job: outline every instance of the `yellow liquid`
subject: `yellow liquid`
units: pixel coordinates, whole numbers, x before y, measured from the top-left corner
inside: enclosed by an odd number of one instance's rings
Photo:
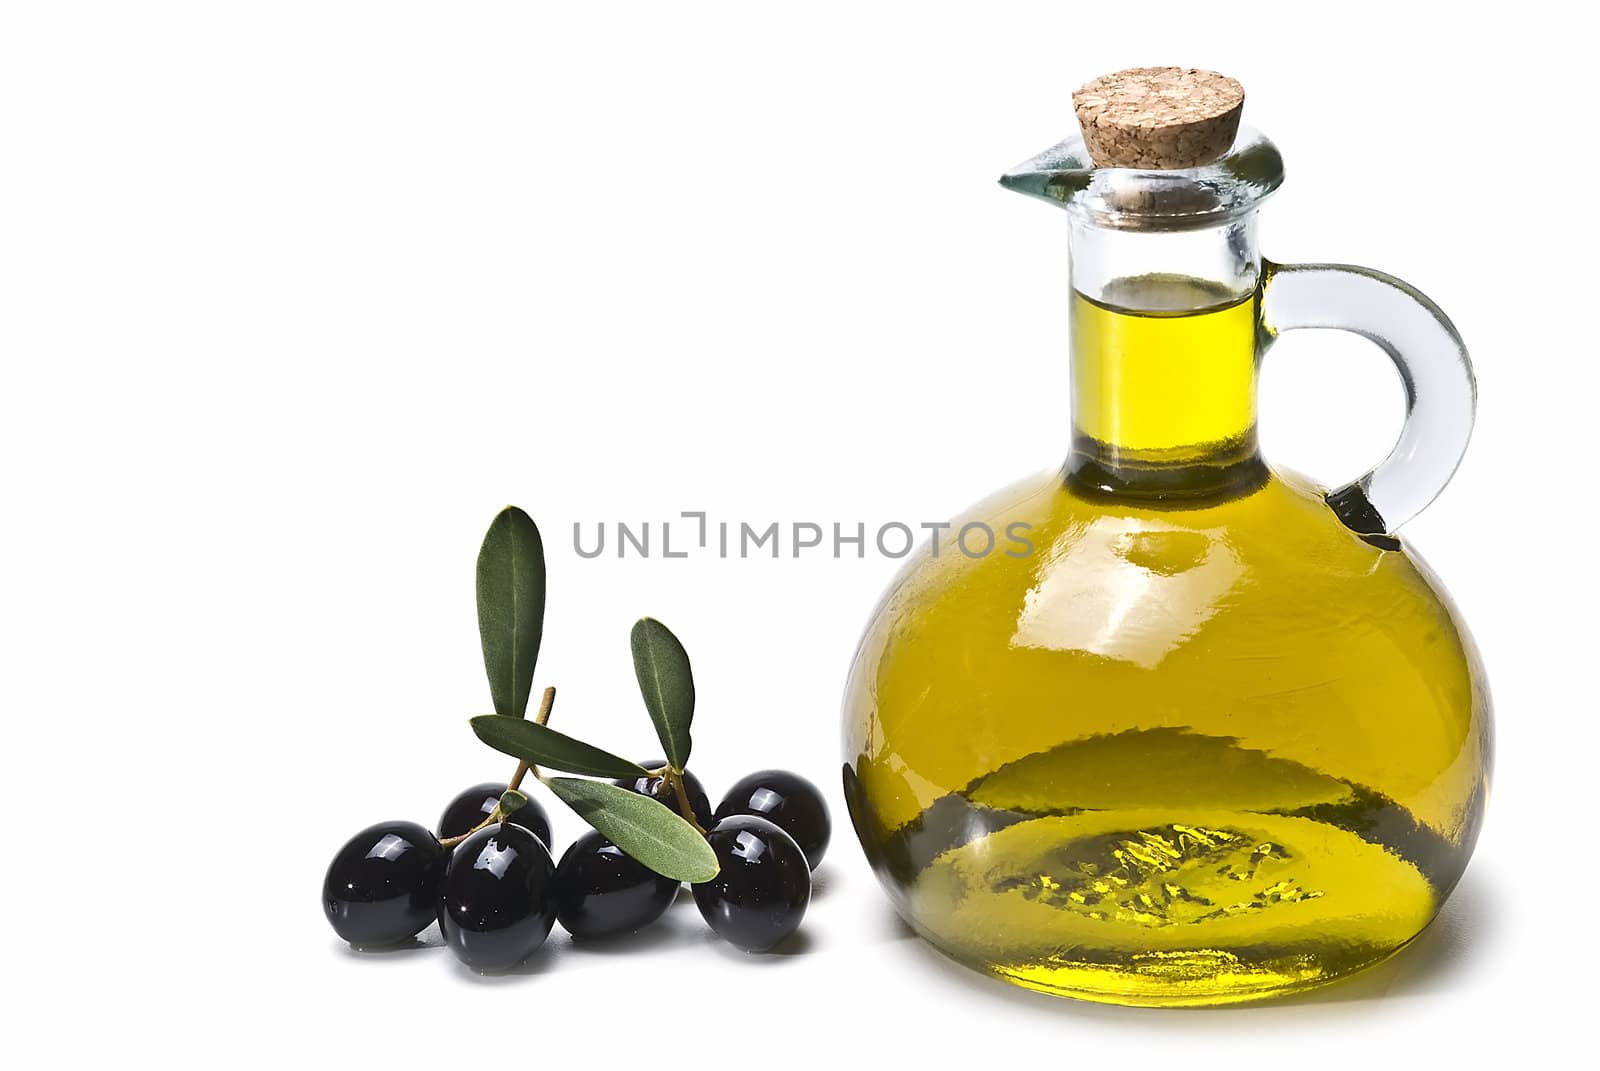
[[[1195,280],[1148,276],[1113,284],[1109,297],[1139,301],[1142,313],[1135,315],[1073,293],[1072,315],[1074,345],[1073,376],[1079,432],[1101,443],[1114,443],[1152,458],[1219,440],[1253,426],[1253,389],[1258,312],[1255,294],[1239,300]],[[1126,405],[1121,400],[1134,397],[1139,404]],[[1150,305],[1179,307],[1149,309]]]
[[[1106,410],[1117,431],[1096,428],[1092,399],[1079,397],[1078,425],[1121,440],[1091,449],[1132,491],[1053,472],[1020,483],[954,523],[1029,524],[1030,555],[924,555],[908,565],[868,625],[846,694],[846,794],[859,839],[902,915],[937,947],[962,962],[1031,988],[1092,1000],[1149,1005],[1213,1004],[1268,997],[1324,983],[1377,962],[1405,945],[1431,920],[1466,865],[1482,814],[1489,756],[1489,707],[1472,641],[1426,570],[1395,538],[1358,536],[1343,525],[1307,481],[1267,470],[1253,456],[1254,301],[1211,307],[1189,315],[1138,316],[1077,298],[1075,377],[1169,375],[1203,401],[1209,388],[1186,361],[1226,378],[1243,367],[1244,386],[1190,406],[1157,388],[1104,389],[1157,415],[1169,395],[1172,420]]]

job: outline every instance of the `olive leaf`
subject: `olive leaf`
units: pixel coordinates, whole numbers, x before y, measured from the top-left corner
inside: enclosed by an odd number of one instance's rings
[[[556,795],[591,826],[637,862],[670,879],[699,883],[715,877],[720,869],[714,852],[700,833],[670,809],[651,798],[611,784],[555,776],[545,782]]]
[[[695,703],[695,692],[689,658],[682,644],[666,626],[646,616],[634,624],[630,639],[635,672],[644,701],[670,765],[681,772],[687,767],[692,744],[690,729]]]
[[[519,508],[509,505],[496,516],[483,539],[476,566],[476,591],[480,636],[485,668],[489,680],[494,708],[498,714],[520,717],[525,716],[542,635],[546,587],[545,560],[540,533],[531,518]]]
[[[509,816],[528,804],[529,798],[519,790],[507,788],[502,794],[499,803],[500,813],[505,816]]]
[[[490,747],[528,763],[574,773],[608,777],[633,777],[648,776],[648,771],[632,762],[532,721],[508,715],[483,715],[471,718],[471,726],[478,738]]]

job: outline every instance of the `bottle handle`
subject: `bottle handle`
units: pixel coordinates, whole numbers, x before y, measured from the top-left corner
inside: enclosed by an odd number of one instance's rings
[[[1333,328],[1357,333],[1377,344],[1389,355],[1400,375],[1406,391],[1406,421],[1394,449],[1375,469],[1325,496],[1331,508],[1350,529],[1365,535],[1390,534],[1430,504],[1453,475],[1467,447],[1476,408],[1476,385],[1465,345],[1447,316],[1427,297],[1399,279],[1367,268],[1327,264],[1279,265],[1267,262],[1262,301],[1262,324],[1269,341],[1284,331],[1305,328]]]

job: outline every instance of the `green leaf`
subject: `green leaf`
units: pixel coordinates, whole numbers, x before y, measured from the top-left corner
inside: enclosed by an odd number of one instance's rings
[[[647,617],[639,620],[632,629],[631,645],[636,675],[642,695],[669,764],[681,772],[687,767],[692,744],[690,729],[695,703],[695,691],[688,655],[677,637],[659,621]]]
[[[581,818],[632,858],[665,877],[687,882],[703,882],[715,877],[720,868],[711,846],[690,824],[656,800],[607,783],[559,777],[545,781],[552,791],[577,813]]]
[[[471,718],[471,727],[482,742],[497,750],[528,763],[574,773],[608,777],[632,777],[647,776],[649,772],[636,764],[542,725],[519,717],[503,715],[484,715]]]
[[[499,512],[486,533],[476,563],[476,592],[481,645],[495,710],[500,714],[521,717],[525,715],[542,634],[546,585],[544,553],[540,533],[529,515],[512,505]]]
[[[501,815],[510,816],[529,802],[528,797],[519,790],[507,789],[502,793],[499,803]]]

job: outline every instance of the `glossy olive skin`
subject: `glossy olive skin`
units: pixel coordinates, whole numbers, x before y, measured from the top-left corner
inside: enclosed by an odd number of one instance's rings
[[[693,885],[693,895],[701,913],[713,930],[730,943],[750,951],[767,951],[797,930],[806,912],[811,892],[810,869],[802,850],[786,832],[765,818],[747,815],[733,815],[716,822],[707,837],[722,869],[713,880]]]
[[[325,913],[336,934],[356,947],[375,947],[401,942],[413,936],[433,921],[439,888],[448,863],[448,853],[428,830],[413,822],[396,821],[376,824],[355,835],[336,854],[325,875],[322,900]]]
[[[737,814],[751,814],[768,819],[788,833],[804,853],[810,867],[814,870],[822,860],[831,837],[831,818],[820,791],[815,784],[797,774],[782,770],[762,770],[742,778],[732,786],[716,809],[715,818],[720,819]]]
[[[688,817],[682,813],[676,794],[661,777],[619,778],[612,783],[635,792],[652,797],[682,817]],[[709,798],[702,785],[692,772],[684,771],[684,785],[695,819],[702,828],[708,828],[714,820]],[[646,769],[657,769],[666,765],[665,760],[657,759],[638,764]]]
[[[600,938],[636,931],[661,917],[672,903],[680,885],[679,881],[661,876],[626,854],[595,831],[582,835],[567,848],[556,870],[555,898],[558,922],[576,939]]]
[[[543,944],[555,920],[554,879],[555,867],[545,846],[528,828],[502,821],[473,834],[454,848],[444,877],[438,904],[439,923],[447,944],[462,962],[481,972],[503,971],[519,965]]]
[[[445,808],[436,827],[440,840],[462,835],[480,824],[497,805],[506,787],[504,783],[489,782],[473,786],[458,794]],[[552,845],[550,821],[544,808],[532,798],[508,818],[535,833],[548,848]]]

